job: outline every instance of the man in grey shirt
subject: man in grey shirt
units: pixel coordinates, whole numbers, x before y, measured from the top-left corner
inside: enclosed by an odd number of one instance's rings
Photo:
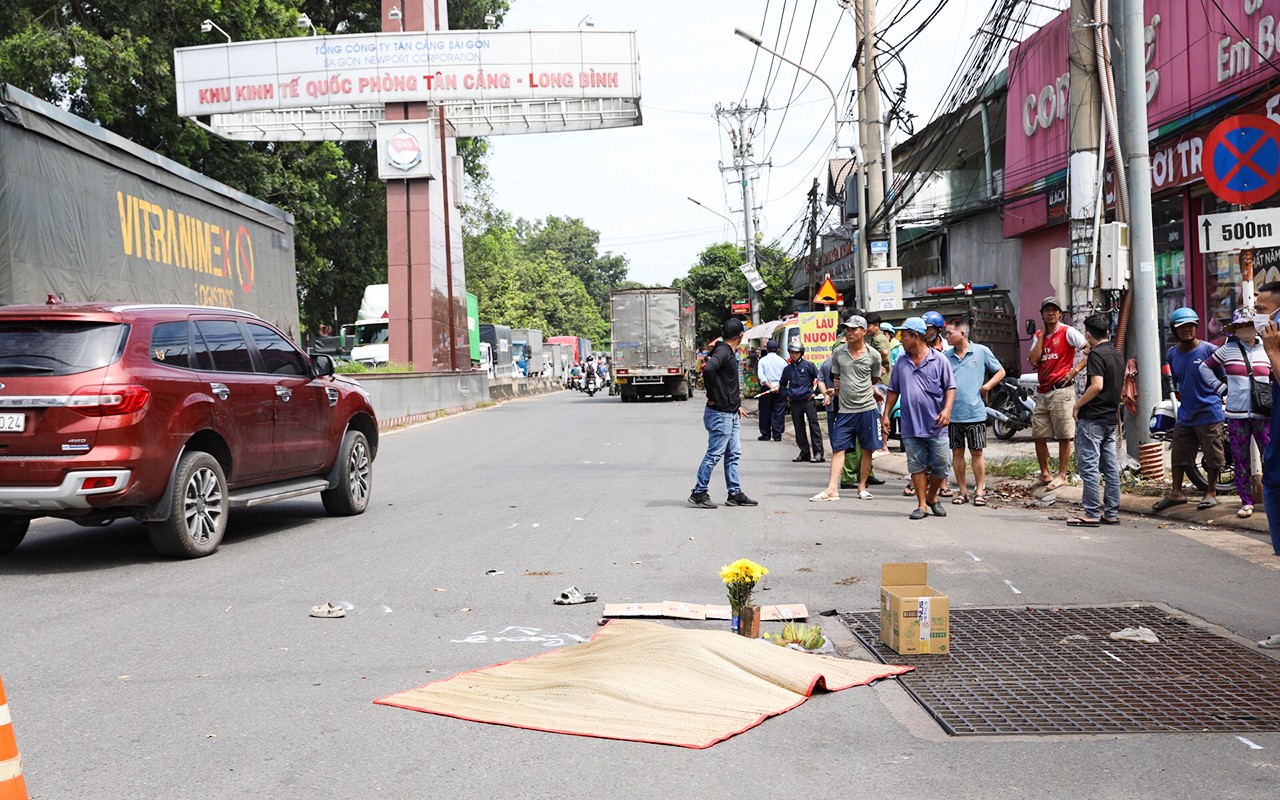
[[[866,487],[872,463],[872,453],[880,448],[879,414],[873,388],[881,375],[881,358],[879,353],[868,347],[865,338],[867,323],[860,315],[852,315],[843,324],[845,343],[833,349],[831,370],[837,396],[839,410],[831,427],[831,448],[833,452],[829,480],[826,489],[810,498],[814,503],[838,500],[844,453],[857,442],[861,448],[858,489],[860,499],[872,499]]]

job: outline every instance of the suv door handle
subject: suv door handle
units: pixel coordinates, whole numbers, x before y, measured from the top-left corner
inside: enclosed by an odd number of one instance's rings
[[[210,389],[213,394],[221,400],[226,400],[230,394],[230,390],[225,384],[217,383],[210,383]]]
[[[275,390],[276,395],[284,402],[290,402],[292,395],[292,391],[286,387],[280,385],[276,385]]]

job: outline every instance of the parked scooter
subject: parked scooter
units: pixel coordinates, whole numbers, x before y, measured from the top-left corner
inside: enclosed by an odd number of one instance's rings
[[[1027,373],[1016,379],[1008,376],[989,392],[987,399],[987,415],[992,422],[994,435],[1000,440],[1010,440],[1016,432],[1031,426],[1034,409],[1034,393],[1038,384],[1038,376],[1034,373]]]
[[[1149,421],[1149,431],[1154,439],[1165,442],[1170,442],[1178,411],[1178,403],[1176,396],[1172,395],[1153,406]],[[1222,444],[1224,460],[1216,486],[1218,493],[1229,493],[1235,490],[1235,470],[1239,468],[1249,472],[1251,466],[1247,463],[1238,465],[1234,462],[1224,426],[1223,425]],[[1198,456],[1196,464],[1184,470],[1185,476],[1190,483],[1198,489],[1204,491],[1207,487],[1207,471],[1204,467],[1204,455],[1202,451]]]

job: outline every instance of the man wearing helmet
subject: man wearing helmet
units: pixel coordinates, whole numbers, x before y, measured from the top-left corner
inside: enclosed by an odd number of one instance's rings
[[[818,376],[817,366],[803,358],[804,350],[801,339],[797,336],[792,338],[788,345],[789,362],[783,371],[780,381],[781,396],[789,403],[799,454],[793,462],[825,462],[823,438],[818,424],[816,406],[814,400],[814,391]]]
[[[944,350],[945,344],[944,335],[945,319],[939,311],[929,311],[924,313],[922,317],[926,325],[925,341],[933,349],[940,352]]]
[[[1075,437],[1074,409],[1076,401],[1074,379],[1087,363],[1080,355],[1088,342],[1078,330],[1062,323],[1062,309],[1056,297],[1045,297],[1041,304],[1043,329],[1035,333],[1028,360],[1037,370],[1039,383],[1032,423],[1032,434],[1040,469],[1040,482],[1056,489],[1067,482],[1067,469],[1072,441]],[[1049,471],[1049,438],[1058,441],[1059,463],[1056,478]]]
[[[1181,307],[1172,312],[1169,323],[1177,343],[1167,352],[1166,359],[1180,402],[1171,441],[1172,488],[1168,495],[1153,505],[1153,511],[1160,512],[1169,507],[1188,502],[1181,489],[1186,468],[1195,466],[1196,456],[1202,451],[1208,487],[1197,507],[1202,510],[1217,506],[1216,485],[1223,464],[1222,431],[1224,419],[1224,407],[1218,389],[1225,376],[1220,366],[1213,370],[1217,378],[1211,382],[1201,373],[1200,365],[1211,358],[1215,349],[1212,345],[1197,338],[1199,318],[1193,309]]]

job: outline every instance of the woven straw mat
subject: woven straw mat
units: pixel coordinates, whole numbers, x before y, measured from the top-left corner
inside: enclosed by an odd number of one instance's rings
[[[800,705],[818,688],[837,691],[906,672],[912,668],[808,654],[723,631],[687,630],[633,620],[615,620],[599,630],[592,640],[525,659],[475,670],[375,701],[381,704],[469,720],[560,733],[701,748],[706,748]]]

